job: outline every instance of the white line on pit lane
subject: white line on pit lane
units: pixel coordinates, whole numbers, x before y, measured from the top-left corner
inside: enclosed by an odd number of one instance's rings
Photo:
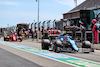
[[[95,52],[100,52],[100,50],[95,50]]]

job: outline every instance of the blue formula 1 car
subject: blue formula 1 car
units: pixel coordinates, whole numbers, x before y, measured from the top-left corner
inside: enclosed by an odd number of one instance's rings
[[[75,51],[77,52],[79,50],[78,47],[77,47],[75,42],[72,38],[72,37],[64,34],[60,34],[54,42],[53,51],[58,52],[63,51],[74,52],[72,51],[76,52]]]
[[[49,35],[49,39],[43,39],[42,42],[42,49],[46,49],[53,50],[53,51],[58,53],[62,51],[73,52],[78,52],[79,49],[78,48],[76,45],[75,41],[72,39],[72,37],[65,34],[61,34],[57,35],[58,34],[54,35]]]

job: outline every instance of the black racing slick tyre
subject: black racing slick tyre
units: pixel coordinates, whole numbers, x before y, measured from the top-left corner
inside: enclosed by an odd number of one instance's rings
[[[4,36],[4,41],[6,41],[6,38]]]
[[[44,49],[48,50],[49,49],[50,41],[48,39],[44,39],[44,41],[43,39],[41,45],[42,49]]]
[[[59,39],[58,41],[57,39],[56,44],[58,47],[62,47],[62,43]]]
[[[22,40],[21,38],[19,42],[22,42]]]
[[[91,43],[88,41],[84,41],[82,44],[82,48],[91,48]]]

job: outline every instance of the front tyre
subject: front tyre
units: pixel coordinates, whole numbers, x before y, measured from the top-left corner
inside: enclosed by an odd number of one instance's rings
[[[22,42],[22,40],[21,38],[19,42]]]
[[[49,48],[47,41],[46,43],[45,40],[43,40],[41,44],[42,49],[44,49],[48,50]]]

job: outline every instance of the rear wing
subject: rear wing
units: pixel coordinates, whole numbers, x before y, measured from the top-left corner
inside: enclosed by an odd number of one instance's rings
[[[4,36],[12,35],[14,34],[9,31],[4,31]]]

